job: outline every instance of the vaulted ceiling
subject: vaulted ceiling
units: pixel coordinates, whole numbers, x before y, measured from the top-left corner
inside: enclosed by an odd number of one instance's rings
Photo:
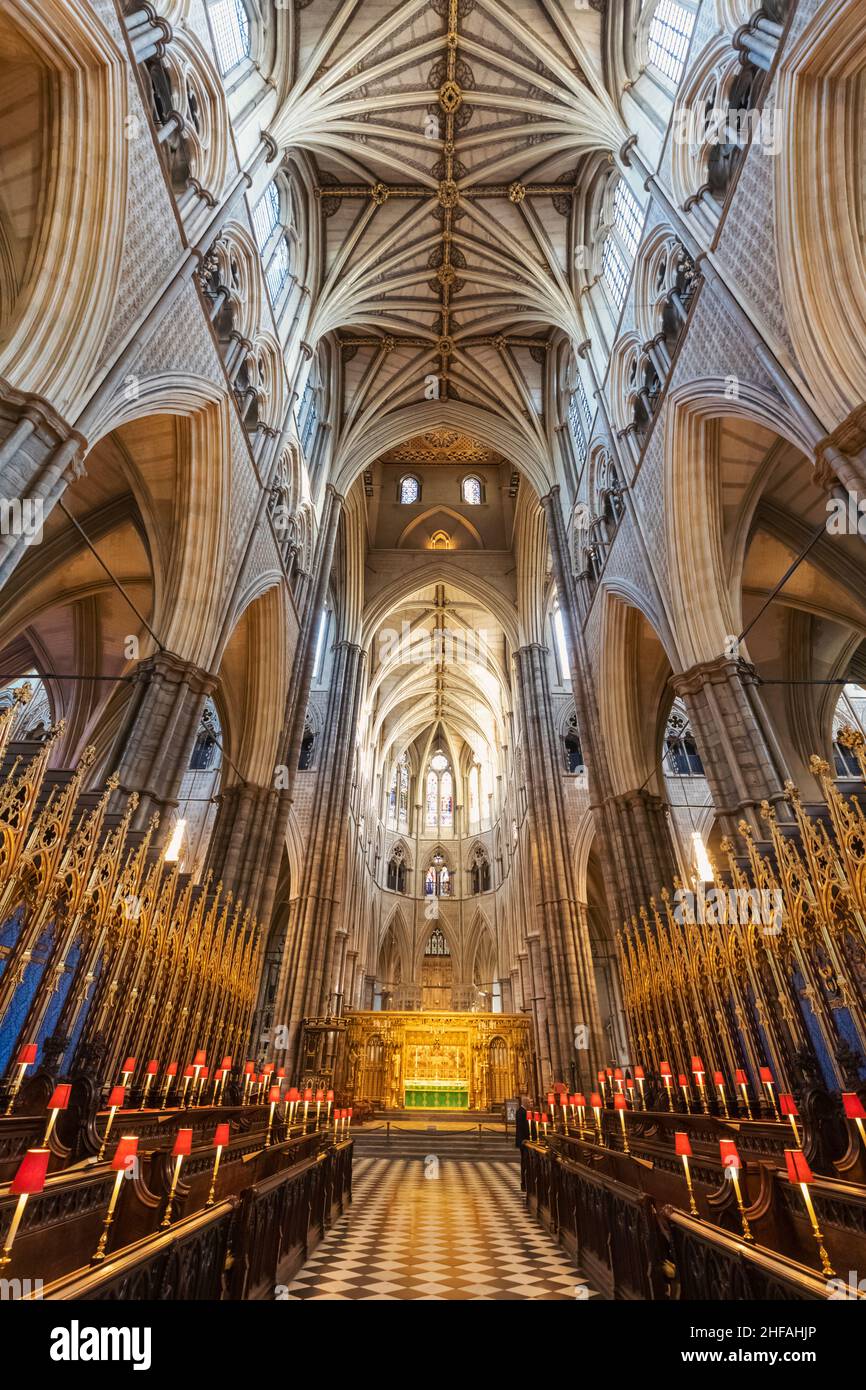
[[[343,367],[343,429],[355,434],[400,405],[433,400],[464,401],[480,406],[540,445],[544,431],[543,367],[552,332],[558,329],[577,342],[587,336],[580,319],[575,206],[583,161],[594,152],[616,153],[628,135],[602,81],[600,13],[570,0],[344,0],[299,0],[296,80],[270,131],[280,147],[306,148],[314,160],[324,232],[325,277],[308,337],[313,345],[328,334],[339,343]]]

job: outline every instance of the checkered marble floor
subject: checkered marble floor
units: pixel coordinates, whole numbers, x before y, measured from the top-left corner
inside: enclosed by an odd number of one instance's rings
[[[581,1300],[594,1296],[582,1276],[537,1222],[526,1211],[519,1184],[519,1168],[515,1163],[448,1159],[435,1162],[411,1158],[361,1158],[354,1166],[352,1207],[329,1232],[288,1289],[291,1299],[342,1300]]]

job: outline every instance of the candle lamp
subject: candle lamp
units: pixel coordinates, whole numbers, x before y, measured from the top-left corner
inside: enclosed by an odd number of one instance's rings
[[[760,1079],[764,1086],[770,1099],[775,1120],[780,1120],[779,1112],[774,1092],[774,1079],[770,1067],[762,1067],[759,1069]]]
[[[195,1093],[195,1097],[192,1103],[197,1106],[201,1105],[204,1088],[208,1078],[209,1070],[207,1067],[202,1067],[197,1082],[197,1088]]]
[[[10,1195],[17,1195],[18,1199],[0,1256],[0,1268],[7,1266],[11,1261],[11,1250],[15,1240],[28,1198],[43,1191],[51,1151],[44,1147],[27,1150],[13,1178],[9,1188]]]
[[[741,1093],[747,1117],[751,1120],[753,1117],[748,1094],[748,1082],[747,1073],[742,1069],[737,1069],[735,1073],[735,1082]]]
[[[166,1068],[165,1079],[161,1104],[161,1108],[166,1109],[168,1094],[173,1080],[177,1075],[179,1065],[177,1061],[171,1061]]]
[[[577,1109],[579,1128],[582,1136],[584,1130],[585,1118],[586,1098],[583,1093],[577,1093],[573,1098],[575,1105]]]
[[[244,1066],[244,1082],[242,1098],[242,1105],[248,1104],[248,1096],[249,1090],[255,1071],[255,1065],[254,1061],[247,1061]]]
[[[606,1092],[605,1088],[606,1084],[606,1075],[604,1070],[599,1070],[597,1073],[597,1078],[599,1086],[599,1092],[603,1105],[606,1100]]]
[[[799,1148],[795,1150],[785,1150],[785,1155],[788,1177],[792,1184],[799,1185],[809,1217],[814,1237],[818,1246],[822,1272],[827,1277],[833,1277],[835,1273],[823,1242],[823,1234],[819,1226],[808,1185],[813,1181],[813,1175],[805,1156]]]
[[[134,1074],[137,1063],[135,1057],[130,1056],[126,1058],[121,1069],[121,1083],[126,1089],[130,1084],[130,1079]]]
[[[639,1091],[641,1108],[646,1110],[645,1085],[645,1072],[641,1065],[634,1066],[634,1075]]]
[[[348,1107],[347,1112],[347,1137],[349,1136],[351,1129],[351,1125],[353,1114],[353,1107]]]
[[[49,1100],[47,1108],[49,1112],[49,1117],[42,1143],[42,1148],[48,1148],[50,1138],[60,1111],[68,1108],[71,1091],[71,1084],[64,1083],[56,1086]]]
[[[269,1110],[269,1115],[265,1143],[266,1148],[270,1146],[274,1114],[276,1106],[279,1102],[280,1098],[280,1090],[279,1085],[274,1085],[270,1087],[268,1094]]]
[[[729,1118],[729,1114],[726,1097],[725,1082],[724,1074],[720,1071],[715,1071],[713,1075],[713,1081],[718,1092],[724,1118]]]
[[[627,1077],[625,1082],[626,1088],[626,1095],[630,1106],[634,1109],[635,1103],[635,1082],[631,1077]]]
[[[290,1107],[290,1125],[295,1123],[296,1108],[300,1098],[300,1093],[297,1087],[291,1087],[287,1093],[287,1097]]]
[[[662,1061],[659,1068],[661,1080],[665,1088],[668,1110],[672,1112],[673,1108],[672,1097],[671,1093],[673,1082],[672,1070],[670,1064],[666,1061]]]
[[[754,1243],[754,1238],[746,1214],[739,1181],[739,1171],[742,1165],[734,1140],[720,1140],[720,1156],[727,1175],[733,1184],[742,1224],[743,1236],[747,1242]]]
[[[685,1108],[687,1113],[691,1113],[691,1098],[688,1077],[684,1072],[678,1075],[678,1083],[683,1095]]]
[[[205,1067],[207,1062],[206,1053],[204,1050],[197,1050],[194,1055],[192,1065],[194,1072],[194,1089],[199,1077],[201,1070]]]
[[[866,1148],[866,1132],[864,1132],[864,1120],[866,1120],[866,1111],[857,1093],[843,1093],[842,1097],[844,1113],[847,1119],[854,1121],[864,1148]]]
[[[104,1156],[107,1141],[117,1109],[123,1109],[125,1098],[125,1086],[117,1085],[112,1088],[108,1098],[109,1117],[106,1128],[97,1157],[97,1161],[101,1162]]]
[[[182,1165],[183,1159],[191,1154],[192,1146],[193,1132],[192,1128],[182,1128],[178,1130],[172,1152],[175,1161],[168,1198],[164,1215],[160,1225],[162,1230],[170,1227],[172,1216],[172,1209]]]
[[[215,1157],[210,1188],[206,1203],[206,1207],[214,1206],[216,1184],[222,1150],[229,1143],[230,1127],[228,1122],[223,1122],[216,1126],[213,1142],[215,1150]]]
[[[329,1122],[330,1117],[335,1098],[333,1089],[326,1092],[327,1116]]]
[[[303,1095],[304,1113],[303,1117],[304,1131],[306,1134],[308,1113],[309,1106],[313,1100],[313,1092],[311,1088],[305,1088]]]
[[[617,1089],[617,1093],[623,1094],[623,1072],[621,1068],[617,1067],[614,1071],[613,1075],[613,1079]]]
[[[595,1123],[598,1144],[603,1146],[603,1136],[601,1124],[601,1112],[603,1101],[602,1096],[598,1093],[592,1093],[590,1100],[590,1104],[593,1111]]]
[[[797,1127],[796,1120],[799,1114],[793,1095],[786,1093],[780,1093],[779,1102],[782,1116],[789,1119],[798,1148],[802,1148],[802,1146]]]
[[[195,1066],[191,1064],[184,1068],[182,1076],[182,1088],[180,1098],[178,1104],[178,1108],[186,1108],[186,1096],[190,1083],[195,1081]]]
[[[545,1141],[548,1136],[548,1129],[549,1117],[547,1112],[543,1112],[541,1116],[541,1121],[543,1128]]]
[[[111,1225],[122,1182],[129,1169],[129,1160],[137,1156],[138,1136],[122,1136],[119,1141],[112,1160],[112,1167],[115,1171],[115,1180],[98,1245],[91,1259],[91,1263],[97,1264],[102,1262],[105,1258]]]
[[[693,1156],[689,1137],[686,1132],[675,1132],[675,1153],[682,1158],[683,1165],[689,1198],[690,1212],[695,1216],[699,1215],[694,1196],[693,1187],[689,1164],[689,1159]]]
[[[144,1084],[140,1109],[143,1110],[146,1108],[148,1095],[150,1089],[158,1072],[159,1066],[158,1060],[150,1060],[147,1064],[145,1070]]]
[[[316,1107],[316,1121],[315,1126],[317,1130],[319,1128],[321,1108],[325,1100],[324,1090],[322,1089],[317,1090],[315,1095]]]
[[[231,1075],[232,1061],[232,1056],[226,1056],[222,1059],[218,1073],[218,1081],[215,1073],[215,1084],[214,1104],[219,1104],[227,1079]]]
[[[21,1086],[27,1068],[35,1062],[38,1048],[36,1043],[30,1043],[22,1046],[19,1051],[16,1061],[16,1073],[12,1081],[8,1101],[5,1112],[6,1115],[10,1115],[18,1092]]]
[[[617,1093],[614,1097],[614,1107],[619,1113],[622,1131],[623,1141],[623,1149],[626,1154],[630,1153],[625,1115],[628,1103],[626,1096],[621,1093]]]
[[[707,1102],[704,1078],[706,1073],[704,1065],[700,1056],[694,1055],[691,1059],[691,1069],[697,1085],[701,1102],[702,1109],[704,1113],[709,1113],[709,1107]]]

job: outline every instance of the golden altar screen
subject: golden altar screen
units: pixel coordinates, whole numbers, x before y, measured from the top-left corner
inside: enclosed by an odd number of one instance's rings
[[[355,1101],[368,1101],[383,1108],[416,1109],[487,1110],[501,1105],[508,1098],[527,1090],[530,1049],[529,1019],[521,1015],[458,1013],[448,1011],[420,1012],[355,1012],[347,1015],[347,1089]]]

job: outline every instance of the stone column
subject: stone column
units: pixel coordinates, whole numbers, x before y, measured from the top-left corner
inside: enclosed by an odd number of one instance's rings
[[[556,1078],[573,1085],[572,1067],[575,1063],[575,1030],[578,1025],[586,1026],[588,1050],[578,1058],[585,1077],[603,1060],[604,1051],[588,934],[582,924],[574,889],[567,813],[563,791],[557,732],[554,724],[546,661],[546,649],[535,643],[518,649],[516,661],[525,735],[525,760],[530,819],[535,841],[535,861],[538,891],[537,920],[541,936],[544,983],[548,996],[551,1061]],[[539,976],[533,971],[537,989]]]
[[[267,856],[263,849],[269,848],[276,833],[280,807],[280,793],[274,788],[247,782],[236,782],[220,792],[216,799],[218,808],[208,848],[207,867],[212,869],[215,881],[221,880],[226,891],[231,890],[261,922],[260,911],[267,870]],[[224,765],[224,771],[230,774],[230,769]]]
[[[118,772],[122,796],[136,790],[140,797],[132,828],[144,826],[155,808],[162,814],[177,805],[177,798],[198,730],[205,699],[214,689],[217,680],[214,676],[172,653],[163,651],[141,661],[136,670],[122,728],[114,744],[114,762],[109,768]]]
[[[633,915],[639,906],[647,905],[650,896],[657,896],[662,886],[672,890],[674,877],[679,873],[670,826],[668,807],[664,800],[644,787],[614,797],[610,806],[616,830],[614,841],[616,846],[617,868],[623,898],[629,915]]]
[[[758,814],[763,799],[775,805],[783,819],[789,815],[783,792],[787,772],[751,668],[731,658],[721,656],[673,677],[670,683],[685,702],[723,834],[736,837],[739,820],[746,819],[758,840],[766,838],[766,827]]]
[[[276,1023],[288,1026],[288,1044],[281,1059],[290,1068],[296,1061],[301,1021],[326,1009],[333,994],[342,991],[335,945],[338,930],[342,928],[339,895],[350,793],[350,771],[364,676],[364,650],[359,646],[342,640],[335,648],[331,687],[323,735],[315,805],[310,826],[300,891],[291,908],[286,951],[281,970],[273,1016]]]

